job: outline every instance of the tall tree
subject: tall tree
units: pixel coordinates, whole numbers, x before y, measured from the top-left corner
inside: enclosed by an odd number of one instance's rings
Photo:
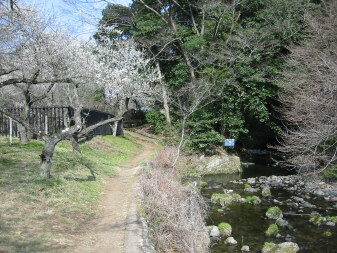
[[[158,75],[156,69],[151,66],[143,51],[137,49],[135,43],[131,38],[127,40],[114,40],[108,35],[115,34],[122,34],[123,32],[110,27],[105,27],[100,30],[99,40],[100,42],[95,50],[96,55],[99,59],[102,68],[99,77],[99,82],[103,84],[105,88],[106,96],[107,101],[115,107],[115,114],[121,117],[129,110],[129,104],[133,102],[143,105],[149,104],[153,98],[153,83],[158,81]],[[117,123],[115,122],[114,133],[115,136],[117,129]]]
[[[31,99],[41,97],[41,91],[43,98],[50,95],[51,86],[58,89],[68,86],[67,95],[69,102],[74,108],[75,112],[67,127],[57,133],[41,133],[28,123],[27,116],[14,114],[5,109],[3,103],[0,107],[0,112],[16,121],[28,131],[41,137],[45,143],[41,156],[40,175],[45,178],[49,178],[51,174],[52,159],[55,147],[62,140],[84,136],[98,126],[122,119],[117,117],[101,122],[86,128],[81,116],[82,103],[78,90],[85,85],[101,86],[102,77],[112,75],[113,71],[108,72],[104,67],[101,60],[95,52],[95,46],[89,43],[85,43],[77,40],[63,31],[48,29],[48,24],[42,15],[27,6],[23,8],[17,5],[14,11],[1,3],[0,12],[3,18],[0,28],[1,33],[7,35],[6,39],[7,44],[2,44],[0,89],[5,95],[7,87],[13,87],[19,91],[20,96],[12,97],[11,104],[24,104],[28,102],[28,106],[32,106]]]
[[[321,172],[336,165],[337,157],[337,56],[337,34],[336,36],[337,22],[336,16],[337,10],[337,3],[334,1],[322,1],[322,6],[321,13],[314,15],[307,13],[307,20],[309,21],[311,34],[303,43],[289,48],[291,54],[286,58],[288,67],[284,72],[284,81],[280,83],[283,91],[280,95],[280,99],[284,107],[281,109],[288,127],[282,134],[282,145],[277,148],[284,153],[288,164],[300,169],[300,171],[308,171]]]
[[[154,61],[158,63],[169,94],[176,95],[181,88],[193,83],[215,84],[217,102],[204,108],[202,112],[198,112],[190,119],[191,125],[199,124],[198,131],[191,131],[194,135],[192,139],[205,141],[214,140],[210,145],[219,144],[224,137],[234,137],[246,145],[263,147],[266,143],[271,141],[280,129],[278,119],[272,105],[276,103],[277,92],[279,88],[275,81],[280,78],[279,70],[285,62],[280,56],[288,53],[287,46],[292,43],[302,39],[306,31],[305,13],[312,5],[309,0],[283,0],[279,1],[273,0],[262,1],[258,0],[227,0],[200,1],[190,0],[134,0],[130,8],[131,12],[129,20],[128,34],[132,35],[140,47],[145,48]],[[171,100],[171,112],[175,113],[178,109]],[[120,15],[118,11],[114,11],[113,17]],[[117,27],[122,26],[121,22],[114,22]],[[203,119],[205,115],[214,120]],[[106,18],[101,19],[107,21],[108,15],[105,11]],[[198,145],[196,141],[194,147],[206,145]]]
[[[57,52],[62,44],[67,40],[67,36],[64,32],[57,30],[52,34],[48,30],[52,28],[52,23],[44,19],[42,15],[38,14],[36,9],[32,8],[27,9],[11,2],[9,5],[5,2],[0,3],[1,23],[1,30],[2,44],[0,49],[2,57],[0,59],[1,65],[0,76],[1,74],[0,87],[4,97],[10,96],[13,91],[22,99],[19,104],[18,101],[15,105],[20,105],[24,107],[24,114],[23,119],[27,122],[32,105],[47,97],[49,93],[57,82],[65,82],[64,78],[59,76],[60,57],[57,57]],[[19,123],[20,129],[20,137],[23,142],[28,142],[27,129]],[[13,105],[10,101],[7,105]]]

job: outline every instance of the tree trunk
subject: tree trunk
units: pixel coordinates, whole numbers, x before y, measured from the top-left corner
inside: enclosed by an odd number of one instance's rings
[[[20,135],[20,141],[23,143],[28,143],[29,139],[28,137],[28,133],[25,127],[18,123],[17,123],[19,135]]]
[[[182,124],[181,139],[177,149],[177,152],[176,157],[172,166],[172,167],[176,167],[175,166],[180,156],[180,154],[182,147],[184,139],[185,132],[185,128],[186,118],[188,117],[184,117],[183,120]]]
[[[117,135],[118,121],[115,121],[113,125],[113,130],[112,128],[113,132],[113,136],[117,136]]]
[[[58,142],[58,140],[55,140],[55,138],[47,136],[45,136],[44,139],[45,142],[43,150],[41,155],[40,156],[41,160],[40,165],[40,176],[43,178],[47,178],[45,179],[51,178],[51,173],[52,159],[54,152],[55,147]]]
[[[123,100],[122,98],[119,102],[118,108],[117,110],[117,114],[120,118],[121,116],[121,120],[117,121],[114,122],[113,129],[113,136],[122,135],[124,134],[123,125],[123,117],[128,110],[129,103],[131,98],[127,97]]]
[[[117,134],[120,135],[124,135],[124,123],[123,119],[119,121],[119,124],[117,124]]]
[[[70,138],[72,145],[73,148],[73,152],[77,155],[82,155],[78,141],[78,137],[77,134],[75,134],[70,137]]]
[[[159,81],[162,88],[163,105],[164,109],[164,113],[166,121],[169,125],[171,125],[170,114],[168,103],[168,99],[167,94],[165,83],[162,80],[162,76],[160,66],[158,61],[156,61],[156,66],[158,71],[159,77]]]
[[[163,99],[163,103],[165,116],[166,122],[170,125],[171,125],[170,114],[168,103],[168,100],[167,93],[165,85],[162,85]]]

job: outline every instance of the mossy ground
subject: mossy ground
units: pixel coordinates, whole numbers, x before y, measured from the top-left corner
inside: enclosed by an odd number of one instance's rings
[[[104,189],[104,182],[110,177],[116,174],[116,166],[135,155],[142,148],[130,137],[97,136],[81,144],[82,156],[76,156],[72,151],[71,143],[65,140],[57,145],[53,159],[52,179],[43,179],[39,177],[39,156],[43,147],[43,141],[34,140],[26,144],[22,144],[16,139],[13,145],[9,145],[7,138],[0,137],[0,251],[13,252],[57,251],[69,242],[69,234],[76,230],[76,226],[93,215],[95,204],[99,201]]]

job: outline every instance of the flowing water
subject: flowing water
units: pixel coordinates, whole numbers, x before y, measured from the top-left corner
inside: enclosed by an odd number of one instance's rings
[[[250,252],[260,252],[265,242],[281,243],[290,240],[298,244],[300,248],[300,253],[305,253],[309,252],[318,253],[330,253],[337,252],[337,228],[324,225],[318,227],[308,222],[311,216],[305,215],[317,210],[323,216],[337,216],[337,209],[328,209],[332,204],[319,197],[313,196],[309,196],[308,202],[317,206],[317,208],[297,208],[295,201],[290,201],[293,196],[303,197],[303,194],[291,192],[287,189],[281,188],[271,188],[272,198],[268,199],[263,199],[260,193],[248,193],[244,192],[244,184],[233,183],[232,181],[252,177],[290,174],[284,172],[280,168],[257,164],[246,167],[242,174],[222,175],[212,175],[204,176],[202,180],[208,182],[209,187],[202,190],[203,196],[210,200],[212,193],[224,193],[224,189],[231,189],[243,197],[254,194],[258,196],[262,199],[262,203],[258,205],[234,202],[227,207],[222,208],[220,204],[210,203],[209,216],[207,220],[207,225],[217,225],[222,222],[226,222],[232,225],[232,235],[239,243],[234,246],[229,246],[224,243],[224,238],[217,241],[212,241],[211,253],[240,252],[243,245],[248,245],[250,248]],[[268,208],[275,205],[280,207],[283,213],[290,213],[284,217],[294,229],[279,228],[279,232],[282,237],[278,239],[274,237],[266,237],[264,234],[270,224],[275,223],[275,220],[266,219],[265,213]],[[328,231],[333,235],[328,237],[321,234]],[[282,202],[275,204],[275,200]]]

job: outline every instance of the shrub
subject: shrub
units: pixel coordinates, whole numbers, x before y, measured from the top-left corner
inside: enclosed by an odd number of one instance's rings
[[[323,174],[323,176],[325,180],[325,181],[330,182],[336,182],[337,180],[337,164],[336,166],[328,168]]]
[[[147,122],[151,125],[152,129],[155,134],[158,134],[162,132],[165,125],[165,116],[157,110],[155,109],[151,110],[146,113],[146,118]]]
[[[274,219],[283,218],[283,214],[280,208],[276,206],[272,207],[270,207],[266,212],[266,216],[270,219]]]
[[[181,182],[181,178],[174,171],[169,168],[154,167],[154,165],[167,164],[166,158],[165,161],[158,161],[161,157],[170,157],[170,155],[162,155],[150,163],[151,167],[144,170],[140,181],[143,193],[142,206],[145,218],[148,224],[151,237],[157,252],[208,252],[209,236],[205,225],[206,209],[206,205],[197,188],[191,185],[183,186]]]
[[[193,150],[200,151],[208,155],[212,155],[216,152],[211,146],[217,146],[223,144],[224,138],[218,131],[214,130],[218,124],[218,118],[214,117],[213,113],[207,110],[199,110],[192,114],[187,123],[186,129],[191,129],[188,142],[186,144],[187,147]]]
[[[276,236],[278,233],[278,226],[275,224],[271,224],[268,228],[265,233],[267,237],[268,236]]]
[[[231,236],[232,230],[232,228],[230,224],[226,223],[222,222],[224,223],[220,223],[218,226],[218,227],[220,231],[221,235],[228,237]]]
[[[223,142],[224,138],[217,132],[213,130],[208,130],[210,131],[206,131],[192,134],[187,144],[192,150],[200,151],[208,155],[212,155],[216,153],[213,147],[219,145]]]

